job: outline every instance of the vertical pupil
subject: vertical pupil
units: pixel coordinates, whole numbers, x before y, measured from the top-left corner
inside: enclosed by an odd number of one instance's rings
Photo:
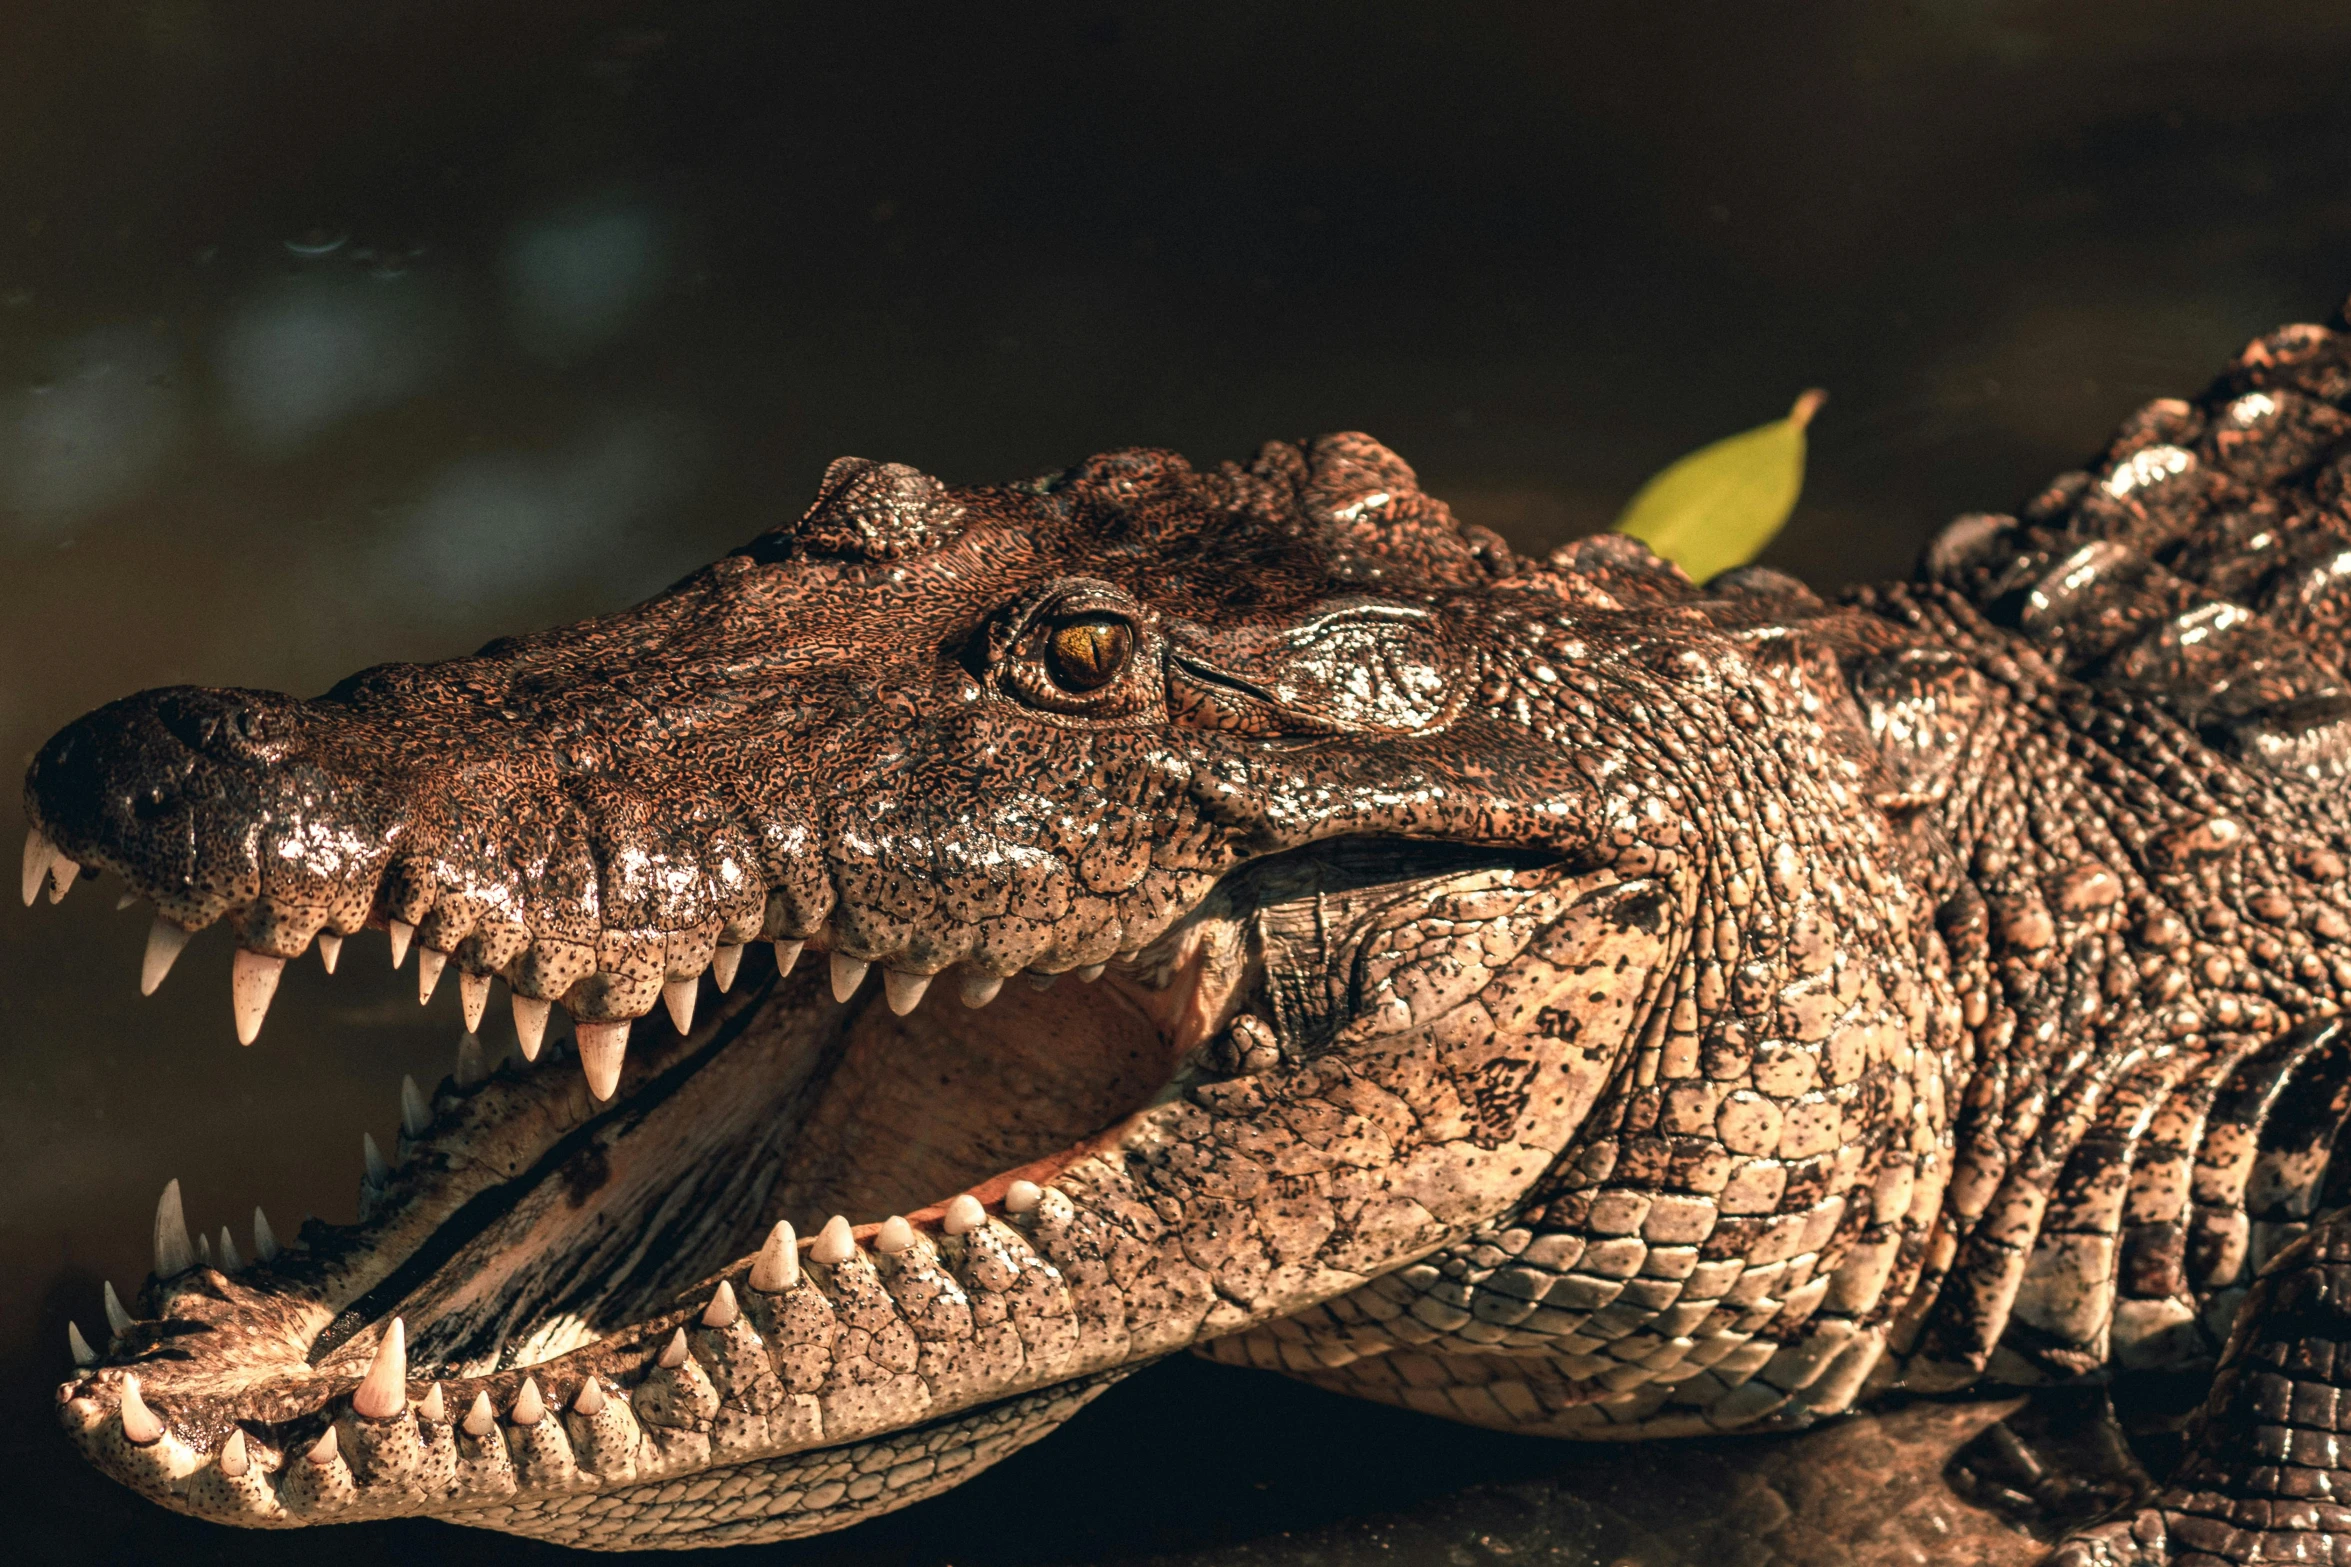
[[[1078,690],[1096,689],[1114,678],[1124,660],[1127,640],[1126,627],[1115,622],[1079,621],[1059,629],[1052,642],[1056,676],[1065,687]]]

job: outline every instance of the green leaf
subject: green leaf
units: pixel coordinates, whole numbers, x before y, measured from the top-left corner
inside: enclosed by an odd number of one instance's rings
[[[1620,514],[1613,529],[1640,540],[1700,583],[1754,559],[1784,525],[1802,489],[1806,453],[1806,428],[1826,394],[1813,389],[1799,397],[1787,417],[1719,440],[1682,458],[1649,479]]]

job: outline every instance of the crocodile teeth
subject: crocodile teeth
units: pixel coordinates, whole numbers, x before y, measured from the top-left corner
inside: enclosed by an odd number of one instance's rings
[[[123,1377],[120,1401],[120,1416],[125,1439],[137,1446],[151,1445],[163,1435],[163,1425],[143,1401],[137,1375],[127,1374]]]
[[[700,1317],[701,1324],[707,1328],[722,1329],[733,1324],[740,1317],[740,1309],[730,1282],[721,1279],[711,1300]]]
[[[779,1221],[771,1230],[749,1274],[750,1288],[765,1294],[780,1293],[795,1286],[799,1279],[799,1260],[796,1233],[789,1222]]]
[[[73,1364],[80,1369],[95,1365],[98,1357],[79,1329],[78,1324],[69,1319],[67,1326],[67,1338],[69,1351]]]
[[[330,1424],[305,1454],[306,1461],[315,1467],[324,1468],[335,1463],[339,1452],[339,1441],[336,1427]]]
[[[28,829],[23,848],[22,871],[22,901],[28,908],[34,904],[48,875],[50,864],[57,854],[55,847],[38,829]]]
[[[233,1272],[241,1270],[244,1264],[229,1228],[224,1225],[220,1228],[219,1245],[220,1266],[225,1271]]]
[[[111,1335],[119,1338],[134,1325],[134,1320],[123,1306],[110,1280],[103,1283],[103,1295],[104,1309]]]
[[[853,996],[861,984],[870,966],[868,962],[857,960],[835,951],[830,956],[830,979],[832,992],[836,1001],[845,1003]]]
[[[343,939],[339,934],[323,930],[318,934],[316,941],[322,967],[331,977],[336,971]]]
[[[129,909],[139,902],[139,895],[134,891],[126,890],[118,896],[114,907],[116,912],[121,912]]]
[[[240,1478],[248,1472],[250,1461],[245,1435],[241,1427],[232,1426],[230,1433],[223,1445],[218,1460],[218,1466],[223,1474],[232,1478]]]
[[[175,1177],[167,1183],[159,1200],[153,1228],[154,1275],[160,1279],[173,1278],[191,1268],[196,1259],[185,1221],[180,1184]]]
[[[720,944],[715,950],[710,970],[714,983],[722,995],[730,990],[740,964],[743,948],[738,944]]]
[[[516,991],[510,994],[514,1022],[521,1054],[526,1062],[535,1061],[541,1049],[552,1003],[547,1000],[528,997]]]
[[[238,947],[234,955],[232,971],[232,999],[237,1037],[242,1045],[251,1045],[258,1035],[285,965],[284,959]]]
[[[545,1411],[544,1401],[533,1377],[526,1376],[510,1413],[510,1420],[514,1425],[526,1427],[537,1425],[544,1417]]]
[[[976,1009],[988,1005],[1001,991],[1005,980],[1000,976],[976,971],[965,976],[960,983],[959,994],[963,1005]]]
[[[193,934],[158,916],[151,927],[144,955],[140,984],[141,994],[147,996],[154,994]]]
[[[975,1197],[966,1192],[955,1197],[946,1206],[941,1227],[947,1235],[963,1235],[982,1227],[986,1221],[985,1209]]]
[[[576,1046],[591,1095],[599,1102],[610,1100],[616,1091],[625,1057],[630,1025],[626,1020],[617,1022],[575,1022]]]
[[[358,1414],[371,1419],[390,1419],[406,1409],[406,1357],[403,1319],[394,1317],[362,1381],[352,1395],[352,1408]]]
[[[1091,983],[1099,979],[1106,970],[1106,963],[1096,963],[1078,968],[1075,972],[1080,982]]]
[[[1021,1214],[1035,1210],[1042,1201],[1043,1189],[1035,1183],[1024,1180],[1015,1180],[1008,1185],[1004,1200],[1004,1208],[1008,1213]]]
[[[463,1431],[477,1439],[489,1436],[495,1428],[495,1416],[486,1390],[477,1393],[462,1422]]]
[[[657,1364],[661,1369],[674,1370],[685,1364],[688,1352],[684,1328],[679,1327],[657,1357]]]
[[[931,976],[886,969],[884,979],[885,997],[891,1011],[898,1016],[908,1015],[916,1008],[931,982]]]
[[[370,1132],[363,1132],[363,1168],[365,1181],[371,1186],[380,1188],[388,1183],[392,1172]]]
[[[1023,976],[1032,988],[1041,991],[1050,990],[1060,977],[1058,974],[1029,971]]]
[[[886,1255],[902,1253],[912,1246],[915,1237],[910,1223],[903,1216],[892,1215],[886,1219],[878,1229],[874,1239],[874,1249]]]
[[[429,1004],[447,961],[448,954],[428,947],[418,949],[419,965],[419,1004]]]
[[[681,1035],[690,1034],[698,992],[698,980],[693,978],[667,980],[662,989],[662,999],[677,1032]]]
[[[590,1376],[584,1380],[574,1397],[572,1410],[583,1417],[592,1418],[604,1409],[606,1397],[597,1378]]]
[[[412,924],[395,919],[386,922],[390,941],[392,967],[396,970],[404,963],[415,929]]]
[[[457,1049],[457,1058],[452,1077],[460,1088],[474,1086],[486,1080],[489,1074],[485,1054],[477,1036],[469,1033],[461,1037]]]
[[[845,1217],[836,1215],[829,1219],[812,1244],[809,1254],[811,1260],[829,1265],[846,1262],[856,1249],[850,1226]]]
[[[264,1264],[273,1263],[279,1252],[279,1245],[264,1211],[258,1205],[254,1211],[253,1223],[254,1245],[257,1260]]]
[[[417,1411],[420,1418],[436,1424],[442,1423],[446,1417],[446,1408],[442,1385],[436,1381],[422,1400],[418,1402]]]
[[[59,853],[54,856],[48,869],[49,881],[49,903],[54,904],[62,900],[80,874],[80,865]]]
[[[779,977],[788,976],[795,966],[805,944],[799,940],[775,940],[772,945]]]
[[[460,997],[465,1029],[468,1035],[477,1033],[489,999],[491,978],[488,974],[478,974],[461,970],[459,976]]]
[[[411,1139],[420,1138],[430,1127],[433,1118],[430,1109],[412,1075],[403,1074],[400,1096],[402,1132]]]
[[[213,1256],[209,1237],[201,1232],[194,1236],[199,1264],[208,1268],[213,1266]]]

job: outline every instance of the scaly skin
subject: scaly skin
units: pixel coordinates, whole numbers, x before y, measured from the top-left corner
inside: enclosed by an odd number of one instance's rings
[[[575,1019],[575,1045],[490,1075],[467,1053],[362,1190],[362,1219],[240,1268],[192,1255],[168,1192],[143,1308],[60,1391],[66,1430],[104,1470],[170,1507],[251,1526],[418,1513],[600,1548],[712,1545],[831,1529],[937,1490],[1046,1430],[1132,1366],[1181,1348],[1503,1430],[1597,1439],[1793,1427],[1882,1394],[2224,1365],[2180,1480],[2061,1550],[2080,1562],[2351,1545],[2351,1514],[2331,1512],[2339,1234],[2331,1150],[2351,1104],[2351,1043],[2331,1023],[2351,978],[2345,619],[2351,612],[2351,341],[2292,327],[2254,344],[2202,402],[2151,404],[2100,461],[2010,518],[1961,518],[1912,581],[1827,604],[1776,572],[1744,570],[1701,589],[1627,539],[1587,539],[1537,563],[1453,519],[1384,448],[1344,434],[1200,473],[1166,452],[1112,452],[1045,481],[973,490],[845,458],[806,513],[636,609],[432,665],[369,670],[317,700],[178,688],[113,703],[53,738],[30,770],[27,893],[112,870],[177,930],[234,923],[240,1028],[255,1030],[280,961],[373,923],[461,974],[469,1009],[502,977],[527,1044],[550,1003]],[[705,969],[727,996],[691,1024]]]

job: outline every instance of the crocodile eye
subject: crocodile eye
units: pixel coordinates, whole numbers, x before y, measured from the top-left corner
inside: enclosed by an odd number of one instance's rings
[[[1064,624],[1053,633],[1048,646],[1048,668],[1054,682],[1068,692],[1090,692],[1106,686],[1123,671],[1134,647],[1134,631],[1124,619],[1107,615],[1087,615]]]

